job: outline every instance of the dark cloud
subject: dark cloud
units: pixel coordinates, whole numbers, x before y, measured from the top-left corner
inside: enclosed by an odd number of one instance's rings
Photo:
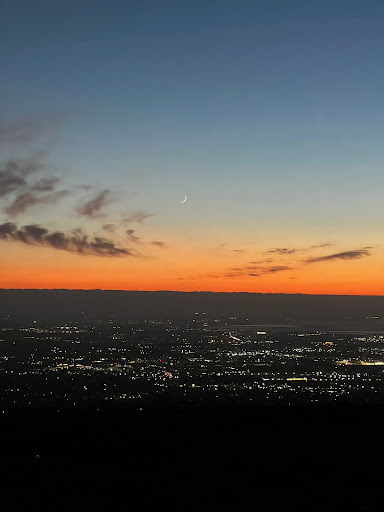
[[[275,249],[270,249],[265,252],[265,254],[272,253],[278,254],[281,255],[290,255],[301,251],[304,249],[286,248],[273,248]]]
[[[37,245],[55,248],[55,249],[62,250],[81,255],[93,255],[105,257],[118,256],[137,256],[137,253],[128,248],[117,247],[113,241],[102,237],[89,237],[83,233],[79,228],[69,233],[65,233],[61,231],[55,231],[51,232],[47,229],[38,225],[27,225],[19,228],[15,223],[7,222],[0,225],[0,240],[21,242],[28,245]]]
[[[113,233],[115,232],[117,226],[114,224],[106,224],[102,226],[102,228],[103,230],[108,232]]]
[[[229,272],[220,273],[214,274],[210,274],[210,277],[224,277],[231,278],[248,277],[246,276],[255,277],[261,277],[261,276],[289,270],[293,270],[293,267],[283,265],[277,266],[271,266],[249,265],[244,266],[231,268]]]
[[[275,266],[271,267],[264,269],[263,274],[270,274],[274,273],[288,270],[292,270],[292,267],[288,266]]]
[[[0,197],[5,196],[10,193],[24,186],[26,182],[25,178],[21,176],[15,175],[2,171],[0,171]]]
[[[11,204],[6,207],[4,211],[10,217],[14,217],[25,212],[29,208],[36,205],[40,205],[54,203],[61,198],[67,195],[69,192],[64,190],[55,192],[41,196],[29,192],[22,194],[18,195]]]
[[[79,229],[70,232],[54,231],[38,225],[30,225],[19,227],[11,222],[2,223],[0,236],[3,240],[16,241],[31,245],[43,245],[80,254],[114,255],[138,255],[138,252],[124,246],[143,243],[141,239],[128,223],[142,223],[153,214],[143,210],[137,210],[124,219],[117,222],[104,225],[102,234],[106,236],[88,236]],[[70,192],[59,185],[60,180],[56,177],[49,174],[43,161],[45,156],[42,152],[28,157],[9,160],[0,165],[0,211],[7,215],[8,221],[34,207],[55,203]],[[52,131],[52,122],[57,123],[58,119],[51,117],[35,119],[6,124],[0,122],[0,147],[10,148],[14,145],[27,146],[29,142],[39,142],[40,136],[49,135]],[[99,218],[103,216],[104,209],[113,197],[109,189],[100,191],[90,185],[76,186],[76,192],[87,194],[89,199],[78,204],[77,212],[83,216],[91,218]],[[163,242],[153,242],[159,247],[164,247]],[[121,241],[116,243],[115,236]]]
[[[27,158],[16,160],[10,160],[5,163],[0,170],[0,197],[3,201],[7,201],[11,196],[11,202],[7,204],[4,208],[5,213],[11,217],[23,213],[32,206],[39,204],[47,204],[55,202],[69,192],[63,190],[55,191],[56,186],[59,182],[58,178],[49,176],[42,177],[34,181],[31,180],[32,175],[45,170],[45,166],[42,161],[42,154],[40,153]]]
[[[41,154],[35,155],[28,158],[15,160],[9,160],[2,165],[0,169],[0,197],[3,197],[14,192],[22,190],[28,186],[28,177],[33,173],[45,169],[41,159]]]
[[[126,234],[129,241],[133,243],[141,243],[141,238],[135,235],[135,230],[131,229],[127,229],[129,230],[126,230]]]
[[[106,189],[99,193],[98,193],[96,197],[87,202],[83,205],[77,208],[77,212],[82,215],[87,216],[91,218],[99,217],[103,208],[104,208],[109,201],[110,191]]]
[[[266,263],[270,263],[274,261],[273,258],[267,258],[267,259],[252,261],[248,263],[251,265],[258,265]]]
[[[332,254],[313,258],[308,258],[304,263],[315,263],[324,261],[341,260],[352,260],[359,259],[365,256],[370,256],[370,252],[366,249],[357,249],[359,250],[354,250],[337,253]]]
[[[39,201],[37,196],[31,193],[25,193],[17,196],[13,202],[5,209],[6,214],[11,217],[13,217],[20,213],[23,213],[25,210],[34,205]]]
[[[305,252],[309,250],[309,249],[313,249],[329,247],[334,246],[334,244],[332,243],[321,243],[323,244],[312,245],[311,247],[307,248],[278,248],[270,249],[265,252],[265,254],[272,253],[280,255],[290,255],[302,252]]]
[[[367,248],[362,249],[342,252],[328,255],[314,258],[309,258],[299,264],[294,266],[282,265],[265,265],[268,260],[253,261],[246,265],[239,267],[232,267],[229,272],[211,274],[210,277],[225,278],[237,278],[249,276],[252,277],[260,277],[276,273],[295,270],[303,265],[315,263],[323,261],[342,260],[352,260],[371,255]]]
[[[6,238],[17,230],[17,228],[16,224],[9,222],[5,222],[7,223],[0,224],[0,239],[6,239]]]
[[[273,265],[275,266],[267,265],[266,267],[265,263],[270,263],[274,260],[270,259],[266,259],[268,260],[263,260],[252,262],[246,265],[241,266],[243,267],[232,268],[232,270],[249,272],[250,271],[264,274],[267,273],[271,273],[281,270],[279,269],[285,270],[292,267],[290,267],[279,265]]]
[[[30,245],[38,245],[50,247],[78,254],[90,254],[102,256],[135,256],[139,255],[138,251],[125,246],[132,246],[141,243],[141,239],[133,229],[127,229],[127,223],[142,223],[153,214],[143,211],[136,211],[122,221],[103,225],[104,236],[89,236],[79,229],[68,232],[50,229],[34,224],[19,226],[9,220],[33,207],[54,203],[64,196],[69,194],[69,190],[61,190],[58,178],[49,174],[43,161],[44,153],[39,153],[28,157],[9,160],[0,165],[0,202],[1,211],[7,215],[9,221],[0,225],[0,236],[2,240],[18,242]],[[27,146],[29,142],[39,141],[41,136],[49,135],[52,131],[52,122],[58,121],[52,116],[48,117],[5,124],[0,122],[0,147],[10,148],[14,145]],[[76,186],[76,192],[88,193],[88,200],[79,204],[77,210],[78,214],[91,218],[97,218],[102,217],[104,209],[111,200],[111,192],[107,189],[100,191],[89,185]],[[117,235],[121,241],[116,241],[112,233]]]
[[[122,220],[123,223],[129,223],[133,222],[138,223],[142,223],[147,219],[153,216],[151,213],[143,211],[137,211],[133,213],[130,216],[123,219]]]
[[[152,240],[151,245],[153,245],[157,247],[162,248],[166,247],[166,243],[161,241],[153,241]]]
[[[59,179],[55,177],[52,177],[48,178],[42,178],[32,185],[30,189],[41,192],[46,192],[53,191],[55,187],[59,181]]]
[[[233,272],[228,272],[213,274],[211,274],[207,277],[222,278],[234,278],[253,277],[261,277],[262,274],[257,273],[253,272],[237,271],[231,271]]]

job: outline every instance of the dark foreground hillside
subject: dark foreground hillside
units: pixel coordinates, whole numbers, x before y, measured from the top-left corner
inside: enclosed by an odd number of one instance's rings
[[[146,510],[149,505],[152,510],[293,510],[319,511],[328,510],[380,510],[384,447],[382,441],[384,423],[380,407],[268,407],[264,408],[228,407],[212,407],[188,408],[168,406],[164,408],[154,407],[82,411],[32,410],[3,415],[1,425],[2,447],[2,510],[21,510],[37,505],[40,510]]]

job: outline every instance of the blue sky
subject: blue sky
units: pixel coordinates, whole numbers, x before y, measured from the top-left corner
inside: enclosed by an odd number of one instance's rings
[[[2,78],[0,82],[0,114],[5,123],[44,115],[59,120],[55,129],[45,135],[48,159],[67,181],[114,189],[120,198],[115,211],[141,207],[156,213],[152,224],[173,234],[190,232],[192,237],[252,240],[253,236],[274,233],[295,239],[324,238],[329,232],[333,239],[352,241],[354,236],[371,237],[377,242],[381,235],[381,198],[383,189],[384,69],[382,62],[384,51],[384,4],[380,1],[247,1],[199,1],[3,0],[0,27]],[[191,202],[179,218],[177,205],[187,193]]]

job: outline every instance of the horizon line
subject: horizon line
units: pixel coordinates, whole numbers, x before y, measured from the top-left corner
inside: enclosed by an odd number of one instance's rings
[[[131,289],[127,290],[121,289],[109,289],[95,288],[91,289],[73,288],[0,288],[0,291],[72,291],[93,292],[97,291],[102,292],[124,292],[147,293],[182,293],[187,294],[200,293],[223,294],[237,294],[260,295],[279,295],[294,296],[298,295],[305,296],[315,296],[338,297],[384,297],[384,294],[371,295],[369,294],[347,294],[305,293],[299,293],[270,292],[264,293],[266,292],[228,291],[221,291],[199,290],[188,291],[178,290],[135,290]]]

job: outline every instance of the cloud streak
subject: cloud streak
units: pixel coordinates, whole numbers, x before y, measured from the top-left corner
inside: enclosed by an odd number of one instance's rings
[[[32,193],[26,193],[18,195],[12,203],[5,208],[5,213],[10,217],[15,217],[18,215],[24,213],[28,209],[33,206],[38,205],[51,204],[57,202],[61,198],[68,195],[68,191],[63,190],[40,196],[36,195]]]
[[[17,192],[29,187],[28,180],[30,175],[45,168],[41,160],[41,153],[24,159],[16,159],[5,162],[0,169],[0,197],[4,197],[15,192]]]
[[[141,238],[135,235],[135,230],[131,229],[127,229],[129,230],[126,230],[126,235],[129,241],[136,244],[139,243],[141,243]]]
[[[302,251],[307,249],[285,248],[276,248],[274,249],[270,249],[265,252],[265,254],[269,254],[269,253],[273,254],[284,255],[291,255]]]
[[[40,192],[48,192],[53,191],[56,185],[59,181],[59,179],[55,177],[51,177],[49,178],[43,178],[39,179],[36,183],[31,186],[31,189]]]
[[[267,250],[264,254],[276,254],[281,256],[290,255],[296,254],[302,252],[306,252],[310,250],[311,249],[318,249],[323,248],[330,247],[334,245],[333,243],[320,243],[322,244],[313,245],[309,247],[301,248],[275,248]]]
[[[23,159],[13,160],[9,160],[4,164],[0,170],[0,198],[5,205],[2,210],[11,218],[23,213],[33,206],[54,203],[69,193],[67,190],[55,190],[56,186],[59,182],[59,179],[51,176],[41,177],[34,181],[33,175],[40,172],[46,168],[42,161],[42,153]]]
[[[328,243],[323,243],[315,245],[312,245],[311,248],[321,248],[330,247],[335,245],[336,244],[332,243],[326,242]]]
[[[353,250],[336,253],[318,257],[310,258],[306,259],[304,262],[308,264],[327,261],[342,260],[354,260],[359,259],[366,256],[370,256],[372,254],[366,249],[356,249],[358,250]]]
[[[99,237],[97,232],[90,235],[80,229],[62,231],[54,228],[47,228],[38,224],[16,223],[15,218],[28,212],[31,208],[55,204],[72,191],[79,193],[83,188],[90,195],[78,203],[76,210],[79,216],[94,219],[104,218],[104,209],[114,199],[111,191],[107,189],[97,191],[91,186],[73,186],[64,191],[60,179],[50,174],[44,161],[44,153],[40,152],[28,157],[12,159],[0,164],[0,212],[6,215],[6,221],[0,225],[0,240],[8,242],[17,242],[29,245],[49,247],[70,252],[74,254],[106,256],[141,256],[134,248],[139,244],[155,247],[164,247],[166,243],[158,241],[147,242],[140,238],[134,229],[130,229],[132,223],[141,224],[154,215],[144,210],[137,210],[117,222],[104,224]],[[26,146],[37,141],[43,136],[50,135],[54,116],[47,116],[8,124],[0,123],[0,148],[8,150],[14,146]]]
[[[149,243],[152,243],[150,244],[159,248],[164,248],[168,245],[164,242],[162,241],[153,241]]]
[[[101,217],[103,208],[109,203],[110,199],[110,190],[105,189],[83,205],[77,208],[77,212],[81,215],[86,216],[92,218]]]
[[[142,223],[147,219],[153,216],[154,215],[148,212],[140,210],[133,213],[128,217],[126,217],[121,221],[126,224],[129,223]]]
[[[274,261],[270,258],[266,260],[252,261],[245,265],[228,269],[228,271],[208,274],[204,277],[217,278],[232,278],[255,277],[260,278],[268,275],[272,275],[280,272],[293,271],[301,268],[309,264],[313,264],[323,262],[356,260],[371,255],[367,247],[360,249],[340,252],[317,257],[313,257],[302,260],[293,265],[266,265],[266,263],[271,263]],[[287,253],[284,249],[274,249],[266,252],[276,252],[279,254],[290,254],[303,251],[289,249]],[[321,244],[322,248],[334,244]],[[289,279],[294,279],[291,275]]]
[[[209,277],[222,278],[220,277],[229,278],[254,277],[261,277],[265,275],[291,270],[294,270],[294,267],[284,265],[266,266],[246,265],[241,267],[235,267],[231,269],[227,272],[209,274]]]
[[[102,226],[102,229],[110,233],[114,233],[116,229],[116,225],[111,223],[110,224],[106,224]]]
[[[65,233],[61,231],[51,231],[37,224],[26,225],[19,228],[15,223],[7,222],[0,225],[0,240],[20,242],[27,245],[51,247],[55,249],[62,250],[79,255],[89,255],[105,257],[132,256],[137,256],[138,254],[130,248],[124,247],[118,247],[112,240],[102,237],[90,237],[85,234],[79,229],[74,230],[69,233]]]

